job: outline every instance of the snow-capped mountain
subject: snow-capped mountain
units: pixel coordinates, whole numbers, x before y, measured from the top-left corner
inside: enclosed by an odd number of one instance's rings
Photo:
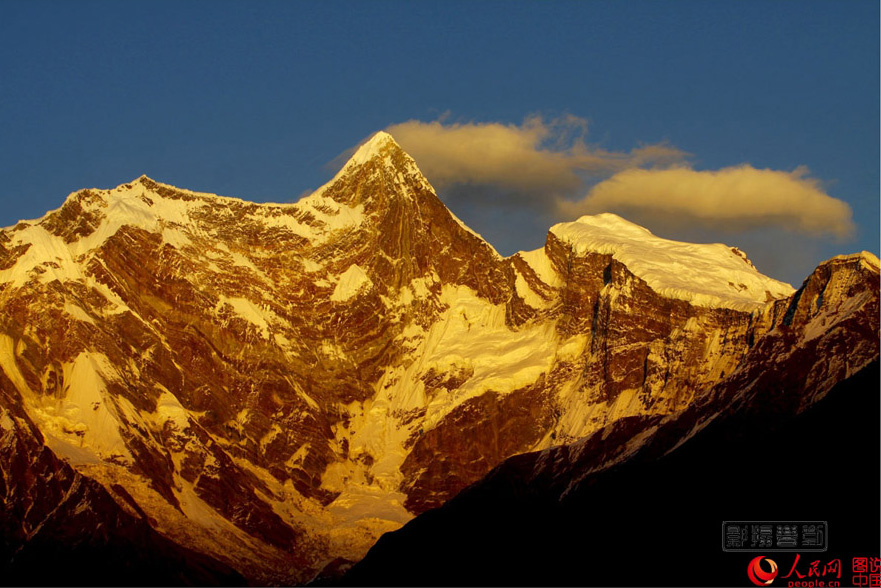
[[[59,210],[0,231],[0,464],[5,566],[21,573],[37,545],[78,544],[72,537],[107,537],[107,544],[120,545],[118,529],[140,524],[140,534],[125,541],[158,546],[150,558],[169,557],[169,544],[209,582],[234,581],[237,573],[256,583],[303,583],[333,562],[358,560],[381,534],[446,501],[511,456],[575,443],[626,417],[663,418],[701,404],[720,384],[748,374],[750,354],[765,344],[784,365],[803,341],[826,341],[828,333],[840,333],[845,343],[798,354],[806,403],[878,356],[878,326],[863,317],[878,297],[878,259],[867,253],[826,262],[798,291],[760,274],[741,251],[720,244],[698,245],[663,240],[615,215],[598,215],[552,226],[545,248],[504,258],[446,208],[410,157],[385,133],[376,133],[328,184],[295,204],[260,204],[173,188],[144,177],[110,190],[84,190],[71,194]],[[829,274],[822,288],[813,276]],[[97,539],[87,553],[101,554]]]

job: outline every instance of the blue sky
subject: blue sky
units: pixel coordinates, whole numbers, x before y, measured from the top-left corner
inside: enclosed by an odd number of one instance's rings
[[[111,188],[143,174],[180,187],[261,201],[292,201],[333,176],[332,161],[377,130],[389,128],[425,171],[453,211],[505,254],[542,246],[549,225],[607,207],[665,237],[740,245],[764,272],[798,285],[817,263],[838,253],[879,249],[879,7],[877,2],[366,2],[48,2],[0,1],[0,227],[58,208],[68,193],[84,187]],[[489,158],[487,172],[461,166],[485,158],[485,150],[502,145],[500,159]]]

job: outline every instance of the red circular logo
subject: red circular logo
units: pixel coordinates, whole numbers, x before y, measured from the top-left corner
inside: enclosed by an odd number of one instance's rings
[[[763,556],[757,556],[748,564],[748,575],[751,581],[757,586],[767,586],[771,584],[776,577],[778,572],[778,568],[776,562]],[[766,560],[770,566],[769,573],[762,569],[761,564],[762,560]]]

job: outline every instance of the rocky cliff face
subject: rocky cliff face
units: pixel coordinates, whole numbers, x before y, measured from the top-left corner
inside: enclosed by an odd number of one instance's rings
[[[553,226],[544,249],[503,258],[445,208],[412,160],[389,136],[381,132],[364,144],[330,183],[294,205],[267,205],[181,190],[143,177],[115,189],[76,191],[57,212],[0,231],[0,423],[3,427],[3,519],[14,520],[44,499],[35,488],[8,481],[51,477],[43,467],[13,459],[12,442],[27,428],[32,449],[115,505],[151,533],[216,560],[217,570],[233,569],[255,583],[306,582],[332,560],[358,560],[382,532],[399,527],[415,514],[442,504],[511,455],[570,444],[625,418],[657,419],[706,402],[723,381],[749,387],[745,359],[760,352],[779,359],[787,375],[796,356],[802,401],[809,404],[877,352],[877,326],[864,312],[877,302],[878,260],[869,254],[832,260],[818,269],[798,292],[757,272],[740,251],[720,245],[690,245],[663,240],[611,214]],[[29,534],[6,531],[4,559],[14,562]],[[80,525],[86,534],[103,519]]]
[[[645,585],[672,586],[738,585],[746,582],[746,564],[754,555],[722,552],[718,524],[724,520],[797,520],[809,512],[824,519],[835,537],[823,559],[847,561],[879,550],[879,460],[878,327],[879,300],[877,259],[867,254],[836,257],[820,265],[793,295],[769,304],[757,319],[747,353],[731,374],[708,386],[687,408],[665,415],[633,415],[620,418],[574,443],[510,458],[453,499],[386,536],[336,584],[346,585]],[[858,480],[844,496],[834,487],[848,484],[855,472]],[[791,560],[795,554],[778,554]]]

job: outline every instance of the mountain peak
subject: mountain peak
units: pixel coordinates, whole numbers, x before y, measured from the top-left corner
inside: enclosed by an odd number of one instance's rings
[[[434,190],[415,162],[387,132],[380,131],[373,134],[357,148],[348,160],[331,180],[311,194],[309,198],[315,199],[331,194],[333,199],[353,205],[365,198],[401,196],[408,200],[414,199],[416,192],[429,192],[434,194]],[[352,182],[360,183],[365,181],[369,182],[358,189],[354,189]],[[365,187],[373,184],[372,188]]]
[[[576,221],[554,225],[549,231],[569,247],[577,256],[593,253],[610,255],[625,265],[657,292],[667,297],[685,300],[695,305],[724,307],[748,311],[763,306],[769,299],[788,297],[794,290],[790,285],[762,275],[740,250],[721,243],[701,244],[674,241],[655,236],[649,230],[611,213],[582,216]]]
[[[381,130],[374,133],[364,144],[364,146],[372,144],[384,145],[390,142],[398,145],[392,136],[392,135],[385,131]]]
[[[384,155],[393,150],[403,151],[391,135],[383,131],[378,131],[370,137],[367,141],[360,145],[345,167],[353,165],[361,165],[379,156]]]

